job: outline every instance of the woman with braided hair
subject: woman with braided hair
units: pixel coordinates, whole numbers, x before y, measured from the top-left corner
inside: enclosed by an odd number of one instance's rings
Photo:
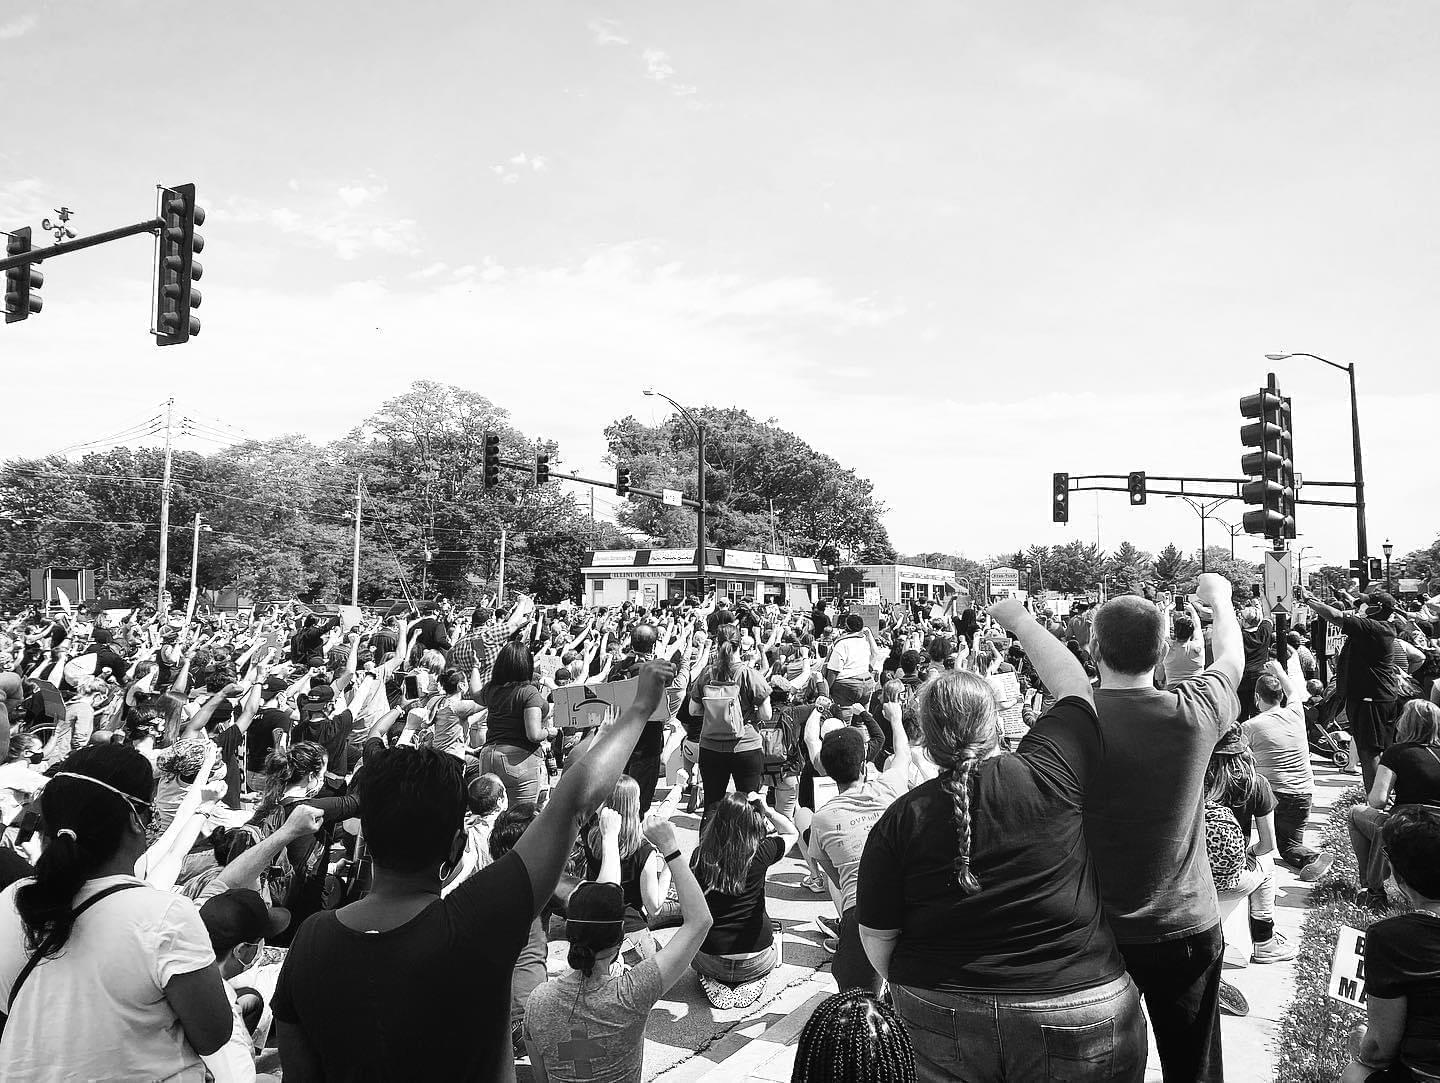
[[[905,1025],[891,1005],[867,990],[853,989],[832,996],[818,1005],[801,1031],[790,1083],[912,1083],[916,1079],[915,1052]]]
[[[860,865],[857,907],[862,942],[876,971],[890,982],[895,1005],[914,1042],[918,1081],[964,1078],[997,1079],[1143,1080],[1148,1046],[1139,998],[1103,914],[1096,874],[1082,830],[1086,783],[1102,762],[1103,748],[1087,675],[1067,647],[1043,629],[1019,601],[992,605],[990,616],[1017,635],[1056,703],[1023,738],[1014,753],[1006,752],[996,694],[981,675],[960,671],[943,673],[922,687],[915,704],[926,747],[940,773],[894,802],[870,833]]]

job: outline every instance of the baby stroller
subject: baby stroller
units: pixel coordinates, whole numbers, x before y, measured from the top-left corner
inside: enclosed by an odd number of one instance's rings
[[[1338,769],[1347,770],[1354,761],[1349,734],[1340,723],[1337,716],[1326,711],[1318,704],[1305,707],[1307,739],[1311,751],[1330,759]]]

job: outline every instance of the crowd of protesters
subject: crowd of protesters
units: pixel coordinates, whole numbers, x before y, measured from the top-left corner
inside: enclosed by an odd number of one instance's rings
[[[1315,728],[1346,726],[1370,797],[1350,815],[1368,900],[1415,910],[1376,924],[1370,1026],[1346,1081],[1402,1066],[1420,1080],[1440,1076],[1440,713],[1432,606],[1410,611],[1379,590],[1308,605],[1347,636],[1332,687],[1321,685],[1302,636],[1276,644],[1273,626],[1221,576],[1202,575],[1195,595],[1174,606],[1132,594],[1060,615],[1011,599],[983,606],[959,591],[942,607],[898,607],[876,627],[826,604],[804,611],[712,596],[614,608],[483,604],[460,614],[443,601],[317,614],[299,602],[236,615],[29,609],[0,628],[0,993],[0,1079],[253,1080],[278,1058],[285,1080],[514,1079],[518,1063],[537,1081],[640,1080],[650,1010],[677,983],[691,980],[714,1011],[744,1009],[762,1000],[782,959],[782,937],[767,908],[768,884],[787,855],[805,862],[803,886],[834,906],[820,921],[840,994],[814,1012],[795,1057],[796,1080],[1144,1079],[1150,1028],[1166,1080],[1222,1079],[1220,1012],[1245,1012],[1244,993],[1221,979],[1224,914],[1245,904],[1252,963],[1282,962],[1296,952],[1274,925],[1275,860],[1313,881],[1334,861],[1303,839],[1314,791],[1310,744]],[[560,688],[632,681],[622,704],[578,723],[556,707]],[[674,824],[698,821],[698,843],[686,854]],[[552,940],[567,944],[563,968],[546,965]]]

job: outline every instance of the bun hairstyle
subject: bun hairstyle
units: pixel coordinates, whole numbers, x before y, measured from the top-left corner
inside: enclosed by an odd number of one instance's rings
[[[25,931],[28,949],[47,959],[62,950],[72,930],[74,897],[97,869],[114,857],[130,836],[138,832],[134,824],[150,806],[155,786],[151,762],[138,751],[120,744],[99,744],[82,747],[65,760],[40,795],[40,807],[47,843],[35,865],[34,881],[18,888],[15,901]],[[144,822],[139,823],[138,834],[144,838]]]
[[[976,765],[999,747],[1000,735],[998,711],[993,691],[985,678],[967,671],[947,671],[926,683],[918,692],[916,707],[928,754],[940,769],[939,781],[952,803],[952,813],[958,844],[954,867],[956,882],[963,895],[979,892],[981,885],[971,870],[972,830],[971,806]]]
[[[588,978],[593,974],[599,956],[622,943],[625,905],[622,887],[617,884],[586,881],[577,886],[571,894],[566,906],[567,934],[569,938],[568,965]]]

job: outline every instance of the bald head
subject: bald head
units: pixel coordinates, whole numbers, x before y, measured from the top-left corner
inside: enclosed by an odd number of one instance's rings
[[[1165,634],[1165,621],[1161,612],[1154,604],[1139,596],[1125,595],[1106,602],[1096,611],[1093,632],[1097,661],[1117,674],[1140,675],[1154,669],[1159,661]]]

